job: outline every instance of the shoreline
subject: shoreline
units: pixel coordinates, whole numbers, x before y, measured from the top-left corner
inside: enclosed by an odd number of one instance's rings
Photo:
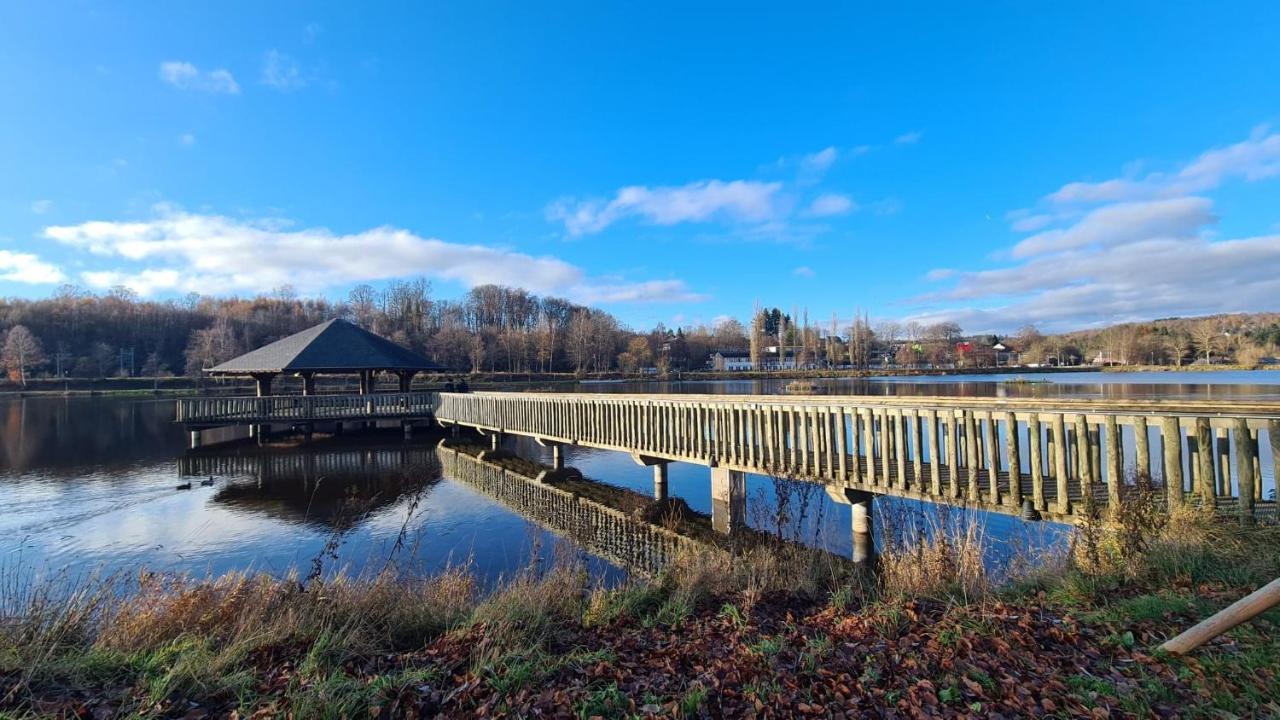
[[[823,370],[753,371],[702,371],[677,373],[665,378],[651,375],[626,375],[619,373],[600,373],[580,377],[573,374],[491,373],[447,375],[448,382],[465,382],[474,389],[527,389],[541,385],[585,385],[633,382],[674,383],[687,382],[777,380],[827,380],[1000,375],[1031,376],[1101,372],[1120,374],[1136,373],[1253,372],[1280,372],[1280,366],[1249,367],[1236,365],[1184,366],[1137,365],[1104,367],[1080,366],[1057,368],[963,368],[931,369],[889,368],[874,370]],[[161,378],[157,388],[153,378],[60,381],[40,379],[30,381],[27,389],[0,386],[0,397],[173,397],[203,395],[239,395],[252,393],[253,384],[233,382],[214,385],[188,378]],[[425,391],[439,390],[446,381],[425,383],[415,389]],[[322,390],[335,390],[321,385]]]

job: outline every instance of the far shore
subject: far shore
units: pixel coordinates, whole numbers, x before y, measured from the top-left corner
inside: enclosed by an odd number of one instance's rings
[[[572,386],[578,383],[716,381],[871,378],[896,377],[935,377],[983,375],[1036,375],[1097,372],[1127,373],[1150,372],[1173,373],[1200,372],[1280,371],[1280,364],[1254,367],[1224,364],[1171,366],[1157,365],[1037,367],[929,368],[826,369],[767,371],[697,371],[675,372],[665,376],[614,372],[577,375],[573,373],[465,373],[447,374],[426,380],[419,378],[414,390],[429,391],[442,389],[446,383],[458,384],[465,381],[470,389],[506,389],[529,388],[550,389],[558,385]],[[25,388],[13,383],[0,384],[0,396],[108,396],[119,397],[178,396],[204,394],[245,395],[254,392],[250,381],[211,381],[188,377],[171,376],[158,378],[53,379],[41,378],[29,380]],[[321,383],[321,392],[354,391],[354,383]],[[295,391],[286,382],[282,390],[287,394]]]

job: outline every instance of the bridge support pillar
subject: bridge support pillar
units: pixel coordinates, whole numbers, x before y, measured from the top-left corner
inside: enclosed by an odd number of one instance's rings
[[[874,559],[875,553],[872,529],[872,496],[868,493],[859,493],[865,498],[853,501],[851,506],[852,524],[852,559],[855,564],[865,564]]]
[[[718,467],[711,470],[712,520],[713,528],[718,532],[728,534],[743,526],[745,522],[746,493],[744,472]]]
[[[669,463],[663,463],[653,464],[654,486],[654,498],[658,501],[664,501],[668,499],[668,467]]]
[[[872,516],[873,510],[872,502],[875,494],[860,490],[827,486],[827,492],[837,502],[851,505],[852,555],[852,559],[856,565],[862,565],[873,561],[875,557]]]
[[[553,470],[564,470],[564,456],[562,448],[564,444],[557,442],[536,437],[535,441],[541,446],[546,447],[551,449],[551,459]]]
[[[405,440],[411,440],[413,435],[413,427],[411,422],[405,421],[403,424],[403,432]]]
[[[190,430],[190,442],[189,447],[192,449],[200,448],[202,439],[200,430]]]
[[[502,433],[498,432],[494,432],[490,434],[490,448],[493,452],[499,450],[502,438]]]

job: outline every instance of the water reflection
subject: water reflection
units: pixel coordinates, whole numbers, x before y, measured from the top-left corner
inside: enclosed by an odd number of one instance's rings
[[[1016,373],[936,376],[906,376],[859,378],[829,378],[812,380],[826,393],[840,395],[1123,399],[1280,400],[1280,371],[1257,371],[1099,372],[1090,371],[1051,373],[1020,372]],[[578,388],[584,392],[616,393],[739,394],[784,394],[788,379],[754,379],[744,380],[633,381],[581,382]]]
[[[330,529],[347,527],[354,517],[376,514],[380,509],[400,504],[406,497],[428,492],[442,479],[440,463],[433,446],[399,444],[379,446],[306,446],[283,449],[251,449],[221,453],[214,451],[188,455],[179,459],[179,475],[189,481],[220,484],[211,501],[242,512],[259,513],[285,522],[308,523]],[[345,444],[359,443],[359,439],[350,439]]]

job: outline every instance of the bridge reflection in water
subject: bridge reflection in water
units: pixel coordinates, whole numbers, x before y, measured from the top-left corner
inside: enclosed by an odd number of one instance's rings
[[[653,498],[577,477],[572,490],[522,474],[450,447],[415,444],[357,446],[353,438],[335,446],[324,443],[285,448],[243,446],[233,449],[195,451],[178,459],[179,476],[194,481],[209,478],[232,478],[218,489],[212,501],[234,508],[330,530],[344,530],[357,518],[397,503],[410,494],[427,490],[444,479],[460,482],[535,524],[570,540],[588,552],[632,573],[654,576],[681,553],[722,549],[723,545],[707,537],[714,534],[711,519],[683,508],[684,518],[702,522],[706,531],[696,538],[640,517],[636,509],[653,504]],[[525,460],[530,469],[539,467]]]

